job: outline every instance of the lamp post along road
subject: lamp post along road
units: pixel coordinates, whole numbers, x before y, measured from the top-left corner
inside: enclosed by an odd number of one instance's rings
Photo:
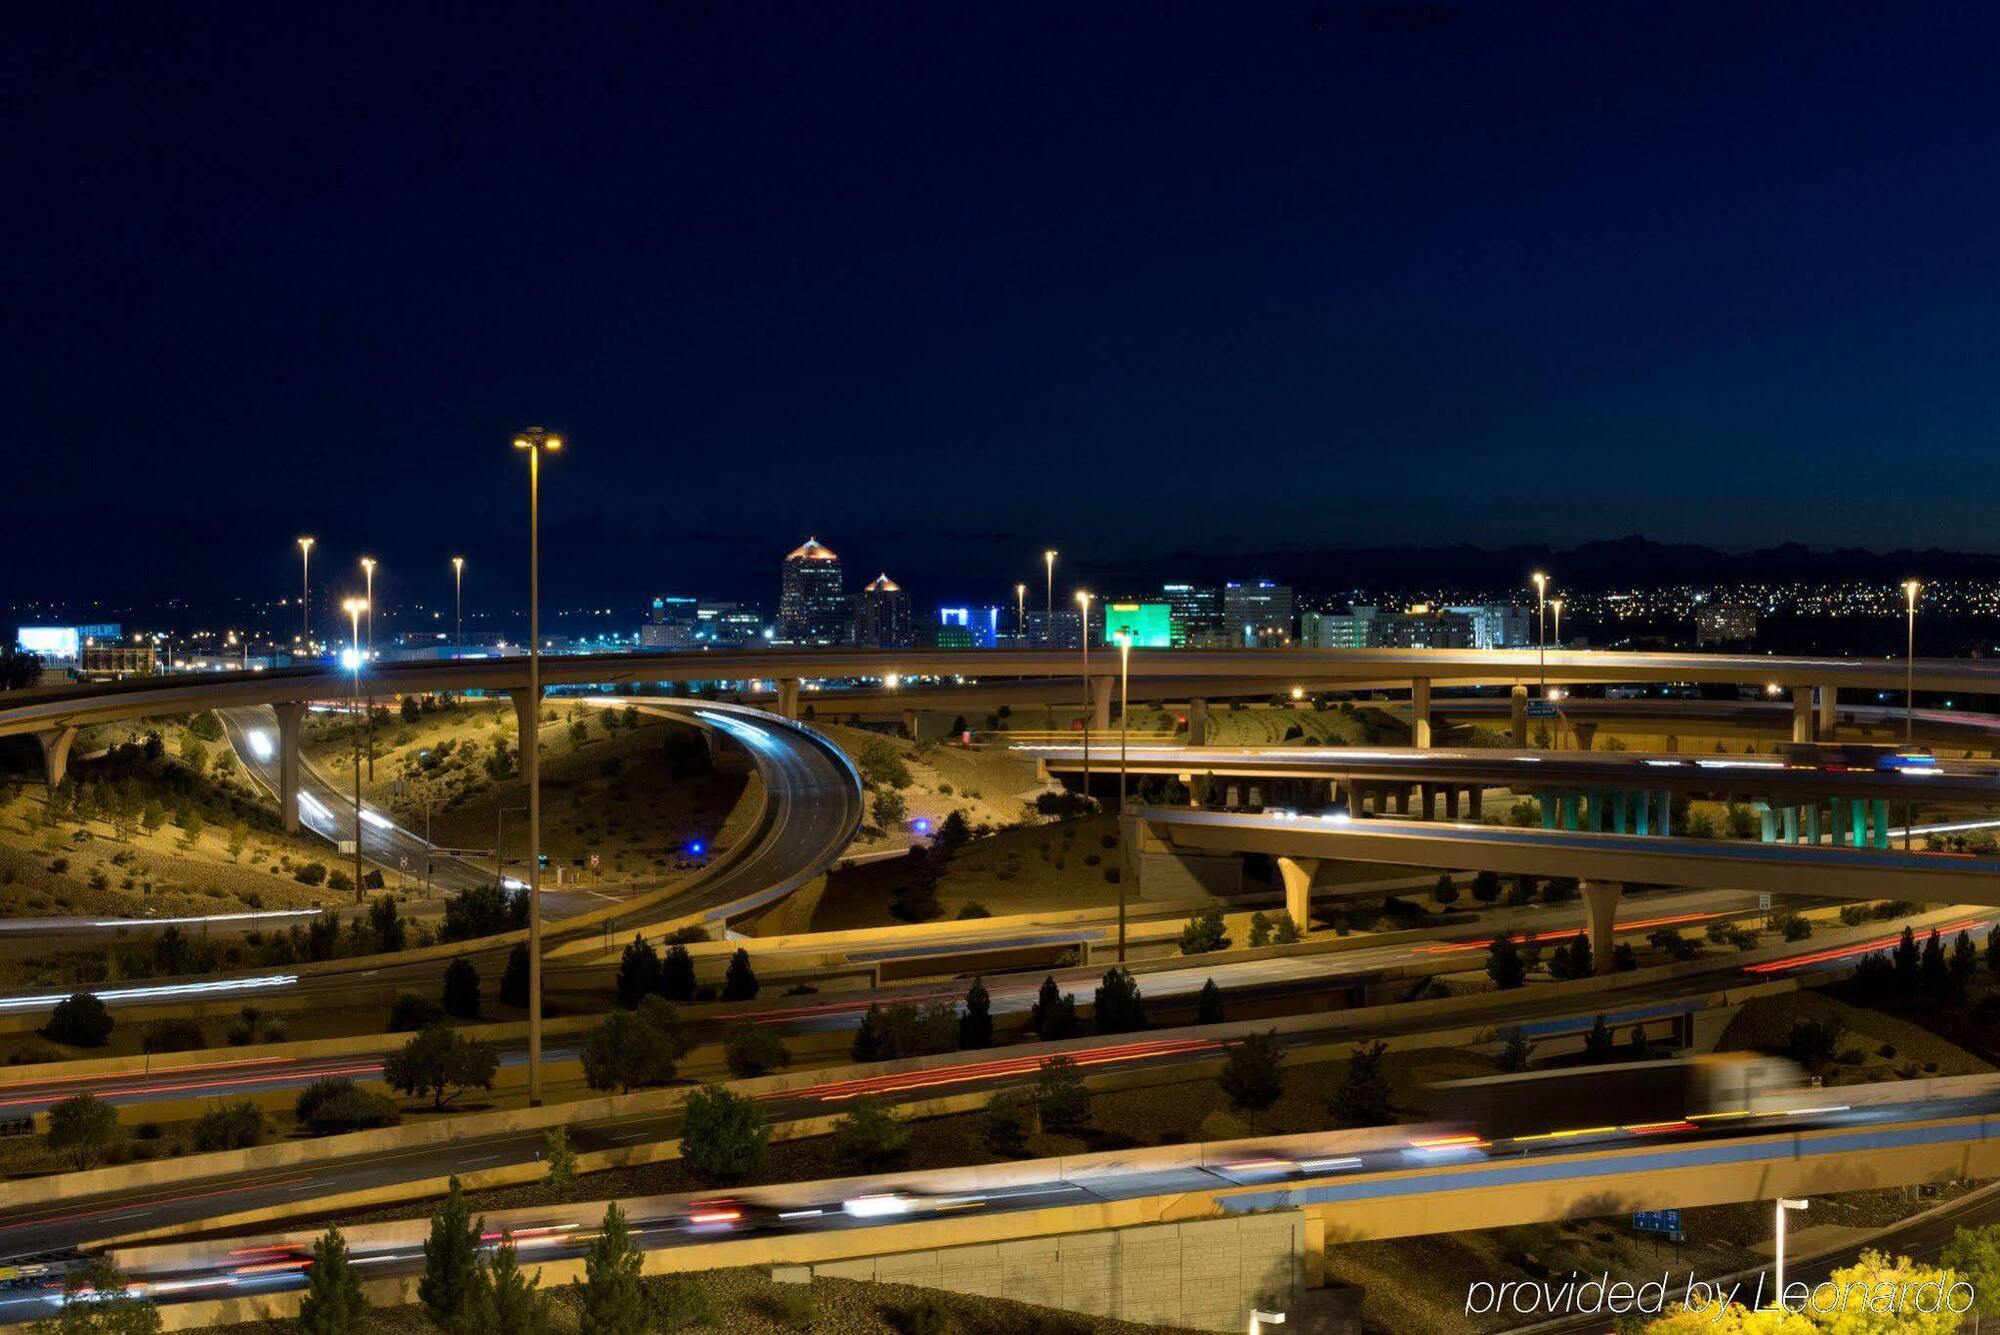
[[[1017,639],[1021,647],[1026,647],[1028,642],[1025,620],[1025,583],[1016,583],[1017,605]]]
[[[1084,692],[1082,767],[1083,771],[1084,796],[1089,799],[1091,790],[1090,749],[1090,736],[1094,713],[1094,693],[1089,673],[1089,646],[1088,642],[1090,593],[1080,590],[1075,596],[1081,610],[1082,679]]]
[[[1536,589],[1538,612],[1538,629],[1537,633],[1539,656],[1540,689],[1543,696],[1547,696],[1546,666],[1547,630],[1546,615],[1546,597],[1547,575],[1542,572],[1535,572],[1532,577]]]
[[[363,556],[360,563],[364,571],[365,581],[365,592],[364,597],[367,604],[367,648],[372,655],[373,647],[373,577],[377,563],[374,558]]]
[[[296,539],[302,555],[302,651],[310,655],[311,649],[310,622],[310,551],[316,539],[308,536]]]
[[[454,596],[454,657],[462,657],[463,650],[462,631],[462,576],[465,558],[456,555],[452,559],[455,589]]]
[[[1776,1202],[1776,1214],[1774,1245],[1775,1275],[1775,1306],[1781,1308],[1785,1306],[1786,1225],[1787,1212],[1791,1210],[1805,1211],[1808,1207],[1809,1202],[1803,1199],[1779,1198]]]
[[[1907,605],[1907,622],[1905,728],[1906,747],[1913,744],[1914,728],[1914,615],[1921,584],[1916,579],[1909,579],[1903,584]],[[1905,803],[1904,843],[1906,852],[1911,851],[1914,805],[1912,800]]]
[[[1120,761],[1119,810],[1121,818],[1125,810],[1127,785],[1126,739],[1129,731],[1129,656],[1131,645],[1130,633],[1121,633],[1118,638],[1121,668],[1120,734]],[[1118,919],[1117,956],[1120,966],[1126,962],[1127,916],[1127,891],[1126,878],[1121,874],[1118,883]]]
[[[521,740],[523,778],[528,791],[529,1065],[529,1106],[539,1106],[542,1100],[542,1026],[539,797],[540,653],[539,628],[539,461],[544,452],[554,453],[562,447],[561,437],[534,426],[515,438],[514,447],[528,453],[530,479],[529,512],[530,543],[529,672],[525,735]]]
[[[350,714],[353,761],[353,795],[354,889],[355,901],[358,905],[363,900],[362,829],[360,736],[358,713],[361,707],[358,679],[363,660],[360,639],[360,616],[368,607],[367,600],[349,598],[342,605],[351,617],[351,677]]]
[[[1053,564],[1059,552],[1052,549],[1044,550],[1046,585],[1046,596],[1045,616],[1050,620],[1045,627],[1045,635],[1052,635],[1053,631],[1052,617],[1053,613]]]

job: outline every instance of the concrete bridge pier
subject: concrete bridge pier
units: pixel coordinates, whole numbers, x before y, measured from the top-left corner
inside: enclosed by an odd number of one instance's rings
[[[902,727],[911,741],[919,741],[920,716],[918,711],[911,709],[902,711]]]
[[[1187,732],[1186,745],[1191,747],[1206,746],[1208,703],[1204,698],[1195,698],[1188,701],[1187,718]]]
[[[78,732],[77,727],[60,727],[40,731],[35,734],[41,750],[46,784],[51,789],[58,787],[65,777],[69,753]]]
[[[279,802],[283,827],[287,833],[298,833],[300,826],[298,804],[301,759],[300,728],[308,710],[307,701],[278,702],[272,706],[277,722],[279,765]]]
[[[794,679],[781,679],[776,683],[777,689],[776,712],[782,717],[796,722],[799,717],[800,680]]]
[[[1517,749],[1526,748],[1528,741],[1527,713],[1528,695],[1526,685],[1514,685],[1510,692],[1510,725],[1512,746]]]
[[[1815,720],[1811,687],[1799,686],[1792,689],[1793,716],[1791,740],[1795,743],[1809,743],[1815,740]]]
[[[1280,855],[1276,860],[1285,890],[1287,913],[1303,935],[1309,934],[1311,929],[1310,902],[1311,887],[1320,865],[1320,860],[1311,858],[1297,859]]]
[[[1838,720],[1837,711],[1838,689],[1832,685],[1823,685],[1817,688],[1818,697],[1817,740],[1832,741],[1837,730]]]
[[[1111,720],[1111,704],[1117,681],[1114,676],[1091,677],[1089,682],[1091,729],[1096,732],[1109,732]]]
[[[1581,887],[1588,912],[1588,933],[1595,972],[1599,977],[1615,973],[1615,921],[1621,886],[1615,882],[1587,882]]]
[[[1427,748],[1432,747],[1431,683],[1429,678],[1415,678],[1412,682],[1411,700],[1412,704],[1412,730],[1411,743],[1414,747]]]

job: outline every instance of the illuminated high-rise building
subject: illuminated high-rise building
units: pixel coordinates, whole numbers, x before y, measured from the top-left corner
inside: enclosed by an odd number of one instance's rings
[[[830,645],[847,642],[849,627],[849,609],[843,586],[843,573],[837,554],[811,537],[788,554],[784,560],[776,637],[780,642],[798,645]]]
[[[909,594],[884,573],[866,585],[857,597],[854,622],[854,643],[863,646],[885,648],[909,647],[914,641]]]

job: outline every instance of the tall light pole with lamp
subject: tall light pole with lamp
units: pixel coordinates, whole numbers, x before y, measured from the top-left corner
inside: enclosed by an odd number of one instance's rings
[[[1776,1202],[1776,1214],[1774,1245],[1775,1275],[1775,1306],[1785,1307],[1786,1216],[1789,1210],[1805,1211],[1808,1207],[1809,1202],[1803,1199],[1779,1198]]]
[[[1083,720],[1083,777],[1084,795],[1088,800],[1091,790],[1090,753],[1090,732],[1094,714],[1094,694],[1089,673],[1089,610],[1093,594],[1079,590],[1075,596],[1081,610],[1082,680],[1085,693]]]
[[[1914,616],[1921,583],[1914,579],[1909,579],[1901,586],[1906,595],[1907,617],[1906,680],[1906,747],[1913,744],[1914,730]],[[1910,851],[1912,845],[1913,801],[1906,801],[1904,837],[1905,851]]]
[[[1017,598],[1017,636],[1020,646],[1025,647],[1028,643],[1025,619],[1025,592],[1027,585],[1023,582],[1018,582],[1015,587]]]
[[[451,560],[454,573],[455,592],[454,597],[454,657],[462,657],[463,646],[462,639],[462,575],[465,562],[463,556],[454,556]]]
[[[1053,549],[1046,549],[1044,553],[1046,584],[1046,598],[1045,615],[1050,621],[1045,627],[1045,635],[1053,634],[1053,568],[1058,552]]]
[[[1121,631],[1117,638],[1120,652],[1121,675],[1120,730],[1120,762],[1119,815],[1124,815],[1127,787],[1126,740],[1129,729],[1129,655],[1131,647],[1131,634]],[[1121,876],[1119,880],[1117,957],[1120,965],[1126,963],[1127,892],[1125,878]]]
[[[314,537],[307,536],[296,539],[302,556],[302,645],[304,653],[311,654],[310,613],[310,586],[309,565],[310,551],[315,541]]]
[[[361,903],[363,898],[362,842],[363,823],[361,815],[361,753],[359,726],[360,697],[358,679],[364,658],[361,647],[360,620],[369,605],[366,599],[347,598],[342,607],[349,614],[351,623],[351,646],[347,652],[351,674],[350,712],[353,761],[353,793],[354,891],[356,904]]]
[[[373,576],[378,563],[374,558],[365,556],[359,561],[364,573],[366,583],[364,595],[368,606],[367,617],[367,649],[372,656],[373,648]]]
[[[530,474],[529,519],[530,537],[529,674],[526,736],[521,739],[522,774],[528,791],[529,1063],[529,1105],[540,1106],[542,1090],[541,919],[539,904],[540,876],[539,784],[540,659],[539,620],[539,466],[542,454],[558,452],[563,443],[560,436],[533,426],[514,438],[514,448],[528,452]]]
[[[1540,669],[1540,684],[1542,693],[1545,697],[1547,693],[1546,670],[1547,627],[1546,620],[1546,602],[1547,574],[1538,571],[1531,576],[1536,589],[1538,609],[1538,637]]]

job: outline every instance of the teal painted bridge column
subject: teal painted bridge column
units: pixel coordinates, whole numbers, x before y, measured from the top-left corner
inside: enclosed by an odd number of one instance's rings
[[[1614,833],[1625,834],[1629,832],[1628,794],[1622,789],[1611,792]]]
[[[1870,801],[1872,812],[1873,836],[1873,846],[1878,849],[1885,850],[1891,846],[1889,837],[1887,800],[1878,798]]]
[[[1776,842],[1776,815],[1767,801],[1759,800],[1753,804],[1760,818],[1760,842],[1769,844]]]
[[[1836,797],[1829,800],[1832,843],[1838,847],[1850,846],[1851,841],[1852,827],[1851,820],[1850,803],[1848,799]]]
[[[1590,831],[1599,833],[1604,832],[1606,825],[1605,803],[1607,794],[1602,789],[1593,789],[1588,792],[1588,827]]]
[[[1821,812],[1819,804],[1815,801],[1804,808],[1806,825],[1805,838],[1807,843],[1816,847],[1821,841]]]
[[[1794,844],[1798,843],[1799,827],[1798,812],[1796,807],[1788,806],[1783,809],[1784,840],[1785,844]]]
[[[1643,836],[1653,833],[1651,793],[1641,790],[1632,794],[1634,809],[1634,833]]]
[[[1541,790],[1536,795],[1543,830],[1552,830],[1556,828],[1557,816],[1554,794],[1547,790]]]
[[[1561,800],[1563,823],[1563,830],[1574,833],[1579,827],[1579,809],[1581,802],[1581,794],[1573,791],[1564,794]]]

